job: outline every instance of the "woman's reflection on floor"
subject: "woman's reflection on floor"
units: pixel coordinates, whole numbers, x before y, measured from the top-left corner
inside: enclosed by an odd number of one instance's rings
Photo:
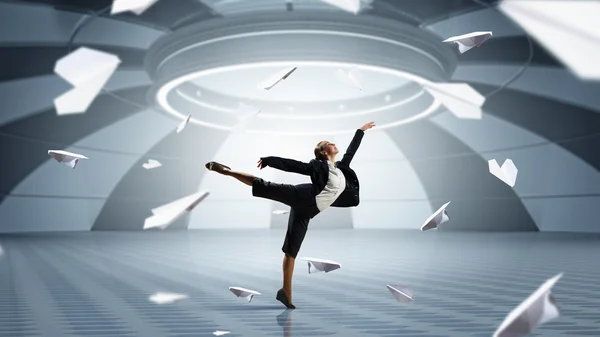
[[[283,337],[292,337],[292,315],[293,309],[286,309],[277,316],[277,321],[278,325],[282,327],[283,333]]]

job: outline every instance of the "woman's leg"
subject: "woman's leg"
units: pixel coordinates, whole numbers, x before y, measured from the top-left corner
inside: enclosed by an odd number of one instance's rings
[[[256,177],[250,174],[242,172],[232,170],[228,167],[224,165],[214,162],[209,162],[204,166],[208,169],[224,175],[230,176],[235,178],[241,182],[247,185],[252,186],[253,181]]]
[[[252,186],[253,182],[256,177],[250,174],[242,172],[230,170],[227,170],[222,174],[236,178],[238,180],[243,183],[247,185]]]
[[[283,277],[283,290],[286,296],[291,307],[294,307],[292,303],[292,281],[295,263],[295,258],[286,253],[284,255],[282,267]]]
[[[253,175],[244,172],[234,171],[225,165],[214,162],[210,162],[205,165],[207,169],[225,175],[233,177],[243,183],[252,187],[252,192],[253,196],[280,202],[285,204],[291,207],[297,203],[298,199],[298,194],[296,186],[288,184],[282,184],[266,181]]]
[[[282,250],[285,253],[282,266],[283,272],[283,286],[278,293],[276,298],[289,308],[296,308],[292,303],[292,282],[295,260],[305,237],[310,219],[309,215],[292,208],[290,212],[288,223],[288,227]],[[285,298],[281,294],[283,291]]]

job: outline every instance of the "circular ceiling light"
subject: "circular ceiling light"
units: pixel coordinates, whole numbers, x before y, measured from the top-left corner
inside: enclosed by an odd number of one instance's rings
[[[335,68],[331,62],[304,62],[302,67],[288,80],[270,90],[254,89],[256,83],[262,80],[266,74],[280,70],[279,63],[264,63],[241,67],[223,67],[210,72],[202,72],[193,79],[179,84],[175,89],[176,94],[169,97],[169,104],[183,114],[192,114],[199,109],[206,109],[227,114],[236,114],[238,107],[236,103],[240,101],[262,109],[261,118],[306,119],[329,119],[370,114],[390,109],[418,98],[424,94],[420,87],[411,85],[400,77],[370,70],[366,73],[365,90],[360,90],[345,85],[334,74]],[[383,106],[378,96],[391,91],[397,91],[401,102],[391,105]],[[191,94],[201,86],[206,93],[201,99]],[[331,113],[342,104],[349,108],[346,113]],[[282,110],[298,113],[293,115],[286,114],[282,117]],[[177,100],[185,100],[178,104]]]
[[[440,103],[424,93],[422,89],[405,99],[371,109],[345,112],[314,114],[296,114],[292,115],[288,113],[275,114],[263,113],[258,114],[255,124],[259,124],[259,128],[251,128],[245,132],[252,133],[287,135],[305,135],[354,133],[357,125],[366,119],[372,120],[372,114],[384,112],[388,116],[378,115],[378,129],[384,129],[394,127],[416,121],[433,113],[439,108]],[[265,67],[277,67],[284,68],[291,65],[297,65],[299,70],[304,66],[327,66],[333,69],[353,66],[363,70],[377,72],[395,77],[399,80],[406,80],[420,84],[428,83],[428,80],[416,75],[392,69],[366,65],[360,65],[337,62],[311,61],[282,61],[233,65],[194,72],[174,79],[164,84],[158,91],[156,95],[156,100],[159,106],[169,114],[184,120],[188,114],[193,114],[189,123],[222,130],[231,130],[235,125],[237,119],[234,108],[225,108],[205,103],[199,100],[176,90],[179,86],[204,76],[209,76],[215,73]],[[196,105],[196,111],[200,107],[204,108],[202,112],[195,113],[189,108],[184,110],[180,104],[178,109],[171,104],[175,95],[179,96]],[[319,130],[310,130],[316,128],[319,120],[332,119],[334,124],[328,127],[323,127]],[[227,114],[227,118],[220,118],[221,123],[209,121],[211,116],[216,117],[218,112]],[[304,128],[299,124],[299,120],[303,120],[308,131],[297,131]],[[414,103],[411,107],[399,112],[394,109],[405,107],[410,103]],[[338,103],[338,110],[347,110],[347,105]],[[286,86],[285,80],[277,85]],[[292,124],[283,120],[295,120]],[[358,117],[347,121],[348,117]],[[201,114],[205,117],[196,117]]]
[[[330,134],[352,132],[367,119],[377,121],[379,130],[412,122],[435,112],[440,104],[421,88],[423,83],[448,81],[456,66],[456,56],[453,50],[439,41],[438,37],[419,28],[380,18],[342,15],[334,13],[263,13],[258,15],[229,17],[203,22],[183,28],[160,39],[151,47],[146,56],[146,67],[154,83],[147,98],[169,114],[182,118],[192,114],[191,123],[229,131],[237,122],[235,107],[240,103],[252,105],[263,110],[247,132],[287,135],[314,134]],[[333,84],[327,88],[303,86],[305,94],[286,97],[280,88],[289,88],[296,78],[302,77],[302,70],[316,67],[329,68],[323,76],[332,77],[337,68],[347,69],[352,66],[366,72],[382,74],[398,87],[368,91],[377,85],[367,85],[363,91],[353,91],[351,96],[339,96]],[[218,88],[201,85],[223,76],[234,82],[242,82],[231,78],[231,74],[245,75],[263,71],[266,78],[271,74],[267,69],[277,67],[283,68],[291,65],[298,66],[297,71],[268,92],[257,94],[255,86],[235,83],[245,89],[234,91],[234,86],[225,84]],[[330,93],[328,101],[314,96],[320,92]],[[309,81],[318,81],[320,76],[315,74]],[[393,101],[382,100],[386,96],[394,97]],[[198,90],[202,92],[201,96],[193,94]]]

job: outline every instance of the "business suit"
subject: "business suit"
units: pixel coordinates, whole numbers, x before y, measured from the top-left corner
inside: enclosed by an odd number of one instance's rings
[[[291,207],[288,223],[288,227],[282,251],[295,259],[305,236],[309,221],[320,212],[317,207],[315,198],[326,186],[329,176],[329,166],[325,160],[314,159],[307,163],[301,162],[296,160],[277,157],[261,157],[262,165],[285,171],[310,176],[312,183],[296,185],[271,183],[260,178],[255,178],[252,183],[252,192],[254,196],[281,202]],[[353,207],[359,205],[359,183],[356,173],[350,168],[350,164],[364,136],[364,131],[358,129],[341,160],[336,162],[336,166],[344,175],[346,182],[345,188],[341,195],[334,201],[331,207]]]

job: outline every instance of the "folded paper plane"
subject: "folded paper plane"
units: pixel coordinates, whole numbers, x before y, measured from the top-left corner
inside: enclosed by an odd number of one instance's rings
[[[474,47],[478,47],[488,40],[492,37],[492,31],[477,31],[479,32],[474,32],[458,36],[454,36],[447,39],[442,42],[452,42],[458,45],[459,52],[462,54]]]
[[[238,133],[242,133],[246,131],[254,122],[256,118],[261,111],[260,109],[243,103],[240,103],[238,107],[235,112],[234,112],[237,118],[238,122],[232,129],[232,132]]]
[[[308,262],[308,271],[310,275],[312,273],[323,272],[327,273],[337,269],[341,268],[341,264],[334,261],[322,259],[312,258],[307,257],[298,259],[304,260]]]
[[[361,7],[361,1],[359,0],[320,0],[323,2],[340,9],[351,13],[356,14],[360,11]]]
[[[511,187],[515,186],[518,170],[511,159],[506,159],[501,167],[499,165],[495,159],[493,159],[488,161],[489,171],[490,173]]]
[[[184,129],[189,122],[191,118],[191,114],[189,114],[177,127],[176,132],[179,133]]]
[[[362,80],[362,76],[360,72],[355,66],[346,71],[339,69],[336,72],[336,76],[338,80],[347,85],[357,89],[362,90],[362,86],[361,84]]]
[[[406,303],[411,302],[414,296],[414,292],[410,287],[402,285],[387,285],[388,290],[389,290],[397,301],[402,303]]]
[[[441,224],[449,220],[449,218],[446,211],[446,207],[451,203],[449,202],[442,206],[433,214],[429,217],[421,227],[421,231],[425,231],[436,228]]]
[[[146,169],[148,170],[160,167],[163,165],[158,161],[153,159],[149,159],[148,162],[149,163],[144,163],[142,166]]]
[[[238,287],[229,287],[229,289],[232,293],[238,297],[242,298],[246,298],[248,302],[252,301],[253,296],[257,295],[261,295],[262,294],[256,291],[244,288]]]
[[[598,19],[600,15],[600,1],[541,0],[531,1],[509,1],[505,0],[498,3],[497,8],[516,23],[578,77],[583,80],[600,80],[600,65],[597,57],[600,53],[600,29],[598,29]]]
[[[62,163],[74,169],[78,163],[79,159],[90,159],[85,156],[80,154],[73,153],[61,150],[49,150],[48,153],[51,157],[55,159],[57,162]]]
[[[560,278],[562,277],[563,273],[561,273],[546,281],[531,295],[516,308],[510,312],[502,323],[494,333],[492,337],[514,337],[531,334],[536,327],[555,319],[560,316],[560,312],[557,306],[554,298],[551,294],[551,289]]]
[[[281,81],[287,79],[297,68],[296,66],[292,66],[281,70],[258,84],[257,87],[260,89],[269,90],[272,88]]]
[[[209,195],[209,191],[202,191],[185,197],[151,210],[154,215],[145,219],[144,229],[156,228],[165,229],[174,222],[186,212],[190,212],[203,200]]]
[[[457,117],[463,119],[482,119],[482,112],[481,108],[485,101],[485,97],[483,96],[469,85],[465,83],[430,83],[428,84],[424,84],[424,89],[428,91],[435,99],[439,101],[453,114]]]
[[[141,14],[158,1],[159,0],[113,0],[113,3],[111,11],[112,15],[128,11],[130,11],[138,15]]]
[[[212,333],[214,334],[212,335],[219,336],[225,335],[231,333],[228,331],[222,331],[218,330]]]
[[[54,72],[74,86],[74,88],[55,99],[54,102],[55,108],[58,115],[65,115],[83,113],[87,110],[117,68],[121,62],[117,56],[85,47],[81,47],[68,55],[58,60],[55,65]]]
[[[276,215],[279,215],[288,214],[291,212],[288,210],[274,210],[272,213]]]
[[[183,294],[170,293],[162,292],[157,292],[149,297],[149,300],[154,303],[159,304],[169,304],[186,299],[190,296]]]

